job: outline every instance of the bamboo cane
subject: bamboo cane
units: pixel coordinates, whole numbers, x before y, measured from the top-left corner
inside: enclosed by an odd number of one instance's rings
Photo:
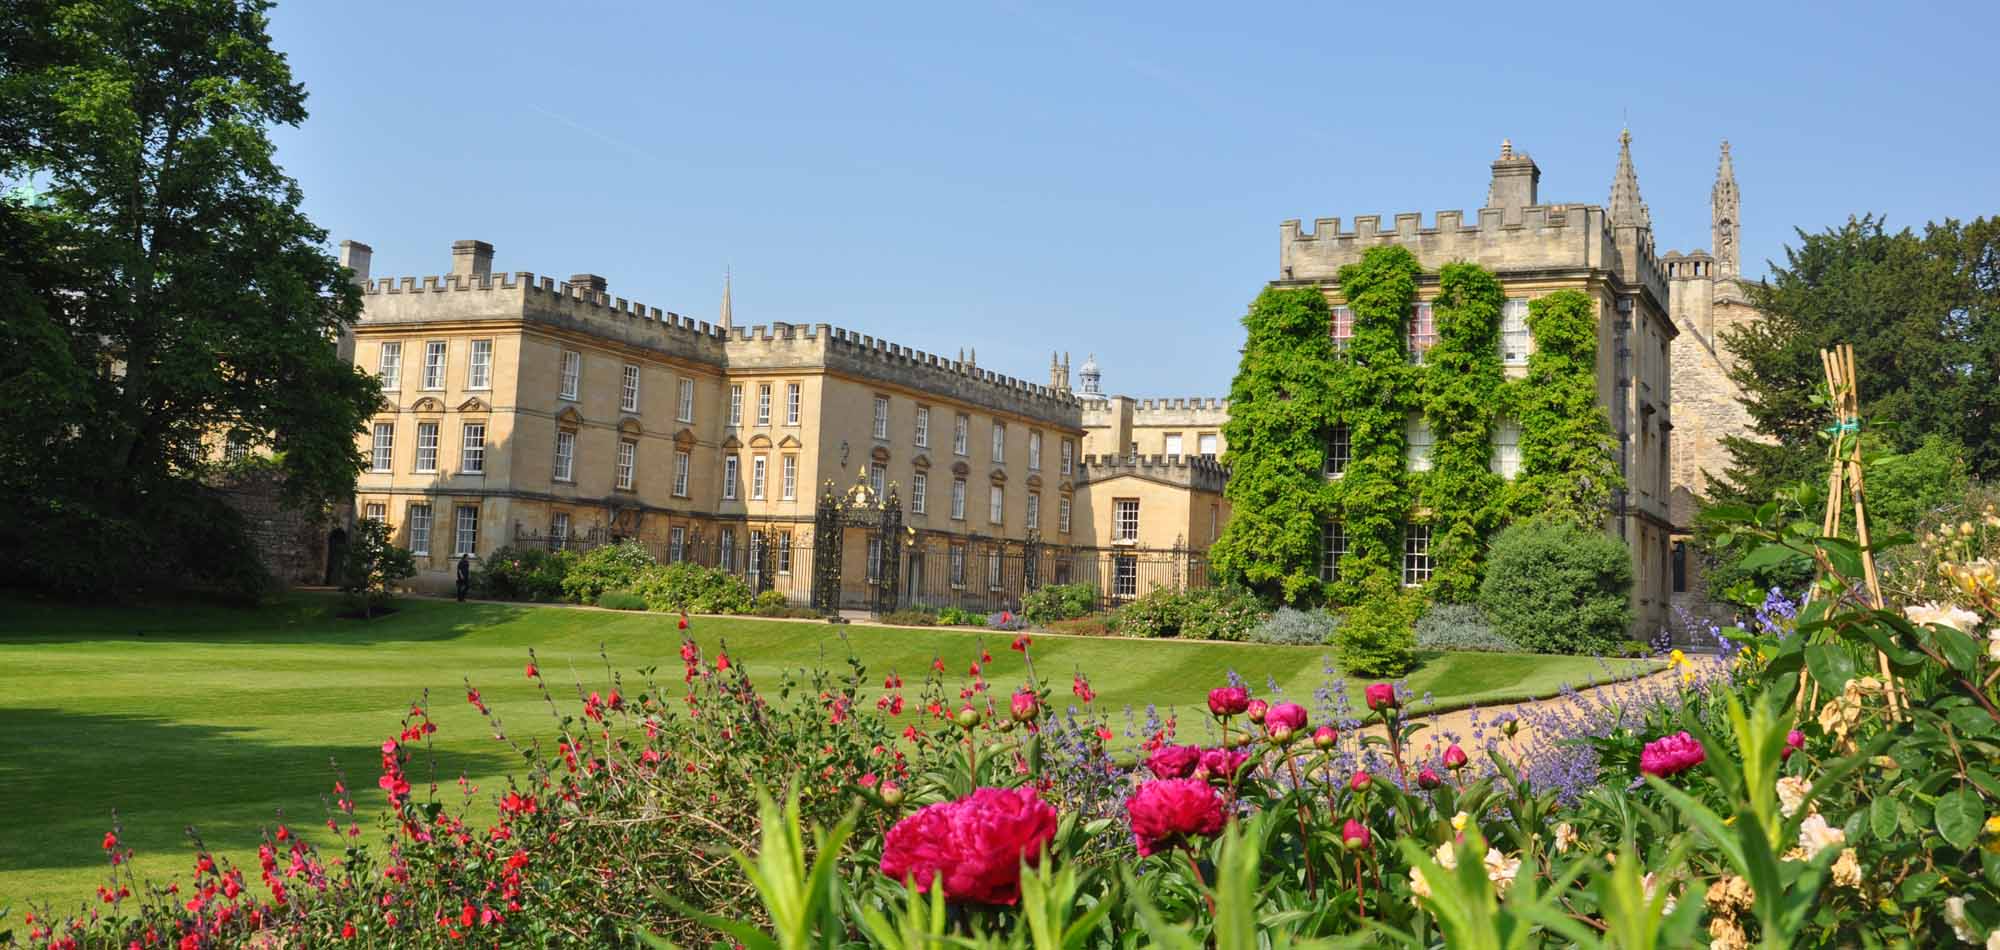
[[[1876,564],[1870,546],[1870,535],[1866,517],[1864,481],[1859,433],[1851,444],[1847,469],[1851,483],[1850,490],[1853,499],[1858,543],[1860,547],[1865,580],[1872,609],[1881,610],[1885,607]],[[1899,685],[1885,653],[1877,648],[1878,669],[1883,675],[1888,706],[1892,721],[1899,718],[1899,708],[1903,705],[1899,692]],[[1849,404],[1845,411],[1852,418],[1859,418],[1858,381],[1855,375],[1852,345],[1842,344],[1841,357],[1847,379],[1847,400]]]

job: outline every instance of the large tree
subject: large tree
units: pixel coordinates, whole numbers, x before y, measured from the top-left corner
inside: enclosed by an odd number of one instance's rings
[[[359,311],[359,296],[325,246],[327,236],[301,213],[299,187],[276,165],[267,128],[303,121],[305,93],[271,43],[261,0],[15,0],[0,24],[0,188],[16,186],[0,208],[9,253],[0,256],[1,378],[0,486],[11,516],[0,530],[0,573],[26,579],[96,583],[113,571],[204,572],[219,578],[238,572],[203,536],[226,518],[200,489],[218,432],[236,430],[276,451],[290,497],[310,505],[349,492],[361,462],[353,437],[380,397],[374,382],[335,354],[335,336]]]
[[[1881,220],[1868,215],[1816,234],[1798,231],[1799,243],[1767,281],[1747,288],[1763,318],[1724,333],[1723,341],[1738,358],[1731,377],[1742,387],[1757,430],[1775,440],[1725,439],[1732,461],[1717,496],[1760,503],[1781,488],[1824,477],[1824,446],[1819,433],[1830,421],[1824,406],[1814,401],[1825,385],[1819,351],[1843,342],[1854,346],[1863,412],[1872,442],[1891,452],[1909,452],[1940,436],[1961,447],[1971,473],[1984,479],[2000,477],[2000,217],[1929,225],[1921,236],[1909,230],[1888,231]]]

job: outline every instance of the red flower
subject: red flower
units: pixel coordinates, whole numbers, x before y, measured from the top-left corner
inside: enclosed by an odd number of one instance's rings
[[[1242,769],[1250,757],[1247,751],[1218,748],[1202,751],[1196,776],[1226,781],[1235,777]]]
[[[1029,789],[978,788],[967,798],[927,806],[897,823],[886,835],[879,869],[892,880],[913,881],[920,893],[928,893],[933,885],[942,886],[946,899],[953,902],[1012,905],[1018,901],[1021,864],[1037,865],[1043,849],[1056,833],[1057,811]]]
[[[1367,791],[1371,783],[1371,776],[1366,770],[1357,770],[1352,775],[1350,781],[1350,790],[1357,792]]]
[[[1284,702],[1268,708],[1263,725],[1274,738],[1287,738],[1305,727],[1307,720],[1307,711],[1297,703]]]
[[[1369,709],[1378,711],[1396,708],[1399,704],[1394,686],[1388,683],[1374,683],[1365,688],[1365,701]]]
[[[1022,634],[1013,640],[1010,648],[1015,651],[1025,653],[1032,642],[1032,638],[1026,634]],[[1002,611],[1002,623],[1010,623],[1012,618],[1010,613]]]
[[[1467,764],[1468,760],[1467,754],[1458,744],[1454,743],[1446,749],[1443,755],[1443,764],[1448,768],[1455,770],[1464,768]]]
[[[687,616],[685,612],[681,612],[678,622],[678,629],[683,630],[687,630],[689,625]]]
[[[1212,835],[1221,831],[1225,822],[1224,803],[1219,793],[1206,782],[1196,779],[1162,779],[1143,784],[1126,803],[1139,854],[1147,856],[1195,835]]]
[[[723,671],[730,669],[731,663],[726,653],[719,653],[715,665],[716,670]]]
[[[350,921],[345,923],[340,934],[342,939],[354,939],[357,934],[357,931],[353,923]]]
[[[1248,710],[1250,702],[1247,690],[1239,686],[1227,686],[1211,690],[1208,694],[1208,707],[1215,716],[1231,716],[1241,714]]]
[[[102,849],[109,851],[115,848],[119,842],[115,833],[107,832],[102,841]]]
[[[525,668],[525,673],[526,677],[532,679],[539,676],[539,670],[533,662],[529,662]]]
[[[1353,819],[1348,819],[1343,826],[1342,835],[1343,846],[1350,850],[1366,850],[1371,846],[1372,836],[1368,827]]]
[[[1807,736],[1800,730],[1794,729],[1788,732],[1785,742],[1785,746],[1781,754],[1781,761],[1786,760],[1795,752],[1803,749]]]
[[[941,656],[934,656],[933,669],[935,672],[942,673],[945,671],[945,666]]]
[[[1086,704],[1093,701],[1096,695],[1083,675],[1079,671],[1073,678],[1073,693]]]
[[[1195,745],[1165,746],[1148,757],[1145,764],[1158,779],[1178,779],[1190,777],[1202,762],[1202,751]]]
[[[1013,719],[1018,722],[1028,722],[1037,718],[1039,713],[1038,698],[1035,693],[1024,687],[1011,695],[1010,702],[1010,711]]]
[[[1416,781],[1419,787],[1426,790],[1434,789],[1442,786],[1442,780],[1438,773],[1427,765],[1419,771]]]
[[[1705,761],[1705,753],[1701,745],[1686,730],[1647,744],[1643,747],[1641,757],[1641,769],[1643,773],[1664,778],[1688,769]]]

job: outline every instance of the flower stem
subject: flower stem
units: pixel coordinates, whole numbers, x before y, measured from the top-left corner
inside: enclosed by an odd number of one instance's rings
[[[1355,858],[1356,864],[1357,911],[1360,919],[1365,922],[1367,920],[1365,908],[1365,881],[1361,856],[1357,853]]]
[[[1184,850],[1190,867],[1200,889],[1208,910],[1212,919],[1216,914],[1216,906],[1213,895],[1209,891],[1205,879],[1199,866],[1198,859],[1192,846],[1184,845]]]
[[[1308,835],[1308,817],[1309,801],[1304,795],[1304,785],[1300,779],[1295,760],[1289,752],[1284,751],[1285,760],[1293,781],[1295,793],[1299,794],[1298,805],[1299,828],[1301,849],[1307,855],[1306,872],[1309,895],[1316,899],[1316,873],[1311,856],[1311,847]]]

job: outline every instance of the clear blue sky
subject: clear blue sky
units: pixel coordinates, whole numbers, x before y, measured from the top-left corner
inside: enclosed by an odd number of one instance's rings
[[[831,323],[937,353],[976,346],[982,366],[1041,382],[1051,349],[1098,354],[1108,390],[1146,397],[1226,393],[1247,303],[1274,273],[1281,219],[1478,208],[1502,137],[1538,159],[1545,202],[1606,202],[1621,122],[1633,129],[1635,162],[1661,251],[1705,246],[1718,140],[1731,140],[1742,194],[1745,269],[1759,275],[1799,225],[1813,231],[1874,210],[1898,225],[2000,212],[2000,136],[1993,69],[2000,5],[1586,4],[1562,11],[1539,4],[1150,4],[1092,11],[1032,6],[814,4],[785,9],[716,4],[311,2],[278,8],[272,32],[310,94],[308,123],[277,132],[281,160],[305,187],[308,210],[332,235],[373,245],[375,276],[447,273],[454,238],[492,241],[499,270],[606,275],[612,294],[712,321],[729,266],[738,323]]]

